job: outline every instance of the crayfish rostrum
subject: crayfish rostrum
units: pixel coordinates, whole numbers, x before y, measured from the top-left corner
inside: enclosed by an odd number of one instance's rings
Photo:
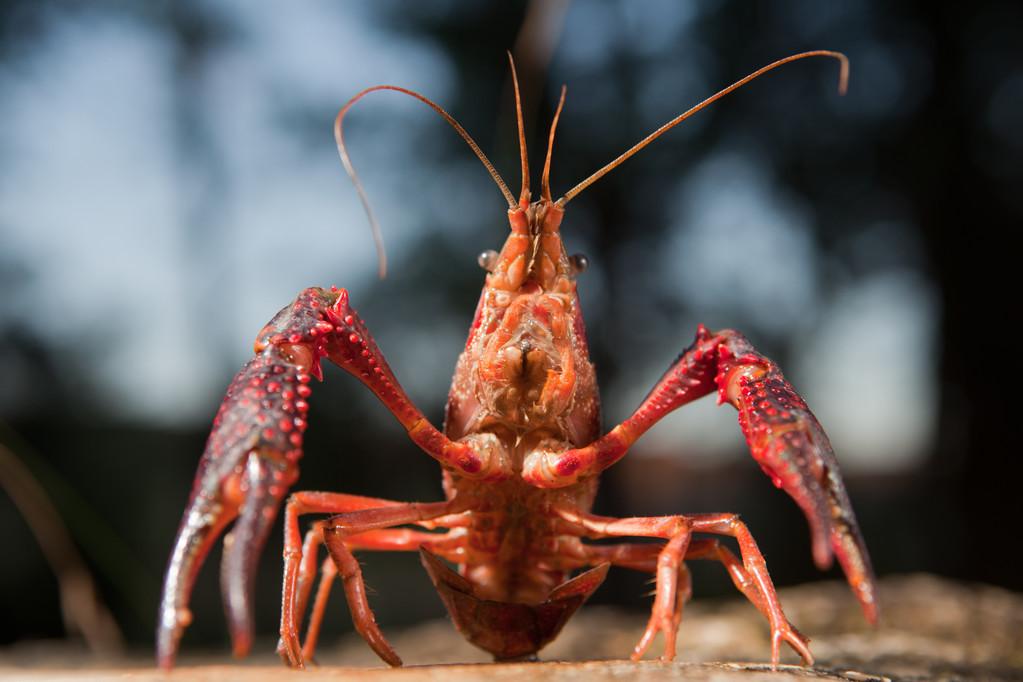
[[[473,643],[502,660],[530,657],[555,637],[572,613],[598,588],[611,565],[652,573],[657,586],[648,626],[631,654],[639,659],[660,632],[664,637],[663,660],[672,660],[683,606],[692,592],[686,559],[710,559],[720,562],[738,588],[768,620],[775,664],[785,642],[810,664],[808,641],[785,617],[761,553],[745,523],[732,513],[613,518],[591,514],[599,473],[617,462],[646,430],[675,408],[712,393],[735,408],[752,456],[777,485],[791,495],[809,520],[815,562],[823,569],[836,555],[869,621],[878,617],[873,573],[832,449],[818,421],[778,368],[736,331],[698,328],[695,340],[673,363],[632,415],[601,436],[599,398],[575,284],[586,260],[566,253],[560,232],[566,202],[658,136],[719,97],[779,65],[810,56],[829,56],[841,61],[844,88],[848,63],[840,53],[817,51],[795,55],[766,66],[672,120],[556,201],[549,186],[551,152],[564,89],[551,128],[539,199],[532,201],[517,82],[516,91],[523,188],[517,201],[478,146],[444,110],[418,93],[392,86],[374,86],[356,95],[338,114],[335,133],[341,158],[365,201],[344,145],[341,122],[348,109],[365,94],[378,90],[398,91],[421,100],[452,124],[488,168],[508,202],[509,236],[500,252],[484,252],[479,263],[489,272],[449,394],[443,432],[432,425],[409,399],[343,289],[309,288],[279,312],[257,336],[254,358],[237,374],[215,419],[167,571],[157,633],[158,663],[171,668],[181,635],[190,620],[188,601],[194,579],[211,545],[232,521],[223,556],[224,598],[236,655],[247,653],[252,638],[251,588],[256,562],[279,507],[297,477],[312,381],[326,358],[362,381],[391,411],[414,442],[442,465],[445,500],[430,503],[404,502],[327,492],[293,492],[285,505],[283,593],[279,652],[288,665],[301,668],[312,656],[331,586],[339,575],[356,629],[382,659],[393,666],[402,663],[376,624],[355,552],[417,550],[457,628]],[[303,645],[299,632],[318,571],[322,573]],[[302,514],[331,515],[314,522],[302,539],[298,520]],[[741,552],[738,557],[714,536],[734,537]],[[332,558],[319,567],[321,544]],[[587,542],[607,538],[622,540],[615,544]]]

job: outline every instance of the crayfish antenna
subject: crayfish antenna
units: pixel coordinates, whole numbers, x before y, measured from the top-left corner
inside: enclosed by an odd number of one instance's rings
[[[516,108],[516,114],[519,140],[520,160],[522,174],[519,204],[525,207],[531,200],[528,161],[528,153],[526,144],[520,92],[515,65],[512,53],[507,51],[511,71]]]
[[[353,183],[370,223],[378,256],[378,269],[381,280],[386,276],[387,263],[386,254],[378,221],[369,202],[368,198],[349,157],[343,135],[343,119],[350,108],[367,94],[377,91],[388,90],[407,95],[424,103],[436,112],[461,136],[487,169],[512,209],[516,204],[514,197],[493,165],[474,140],[450,114],[431,100],[417,92],[397,86],[387,85],[378,85],[363,90],[355,95],[339,110],[334,125],[334,133],[340,160]],[[521,130],[521,110],[520,112],[520,132]]]
[[[547,152],[541,182],[541,193],[544,200],[549,203],[553,203],[549,183],[551,159],[556,130],[562,109],[565,101],[568,86],[562,85],[560,97],[553,119],[549,135]]]
[[[846,94],[849,72],[848,58],[841,52],[822,50],[815,50],[788,56],[765,66],[709,97],[680,115],[664,124],[635,145],[571,189],[555,203],[561,208],[581,192],[628,159],[670,129],[719,99],[764,74],[787,63],[810,57],[823,56],[837,59],[840,63],[840,70],[838,90],[840,95]]]

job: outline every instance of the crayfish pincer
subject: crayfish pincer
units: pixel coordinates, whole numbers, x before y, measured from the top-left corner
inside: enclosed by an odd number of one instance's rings
[[[780,65],[811,56],[826,56],[840,61],[842,89],[848,74],[846,57],[836,52],[818,51],[794,55],[763,67],[672,120],[555,201],[548,182],[554,135],[564,101],[564,88],[552,123],[538,200],[531,196],[518,86],[514,76],[523,186],[517,200],[478,146],[447,112],[417,92],[381,85],[357,93],[337,114],[335,134],[341,159],[366,201],[345,147],[341,122],[351,106],[371,91],[390,90],[413,96],[444,117],[469,144],[491,174],[508,203],[510,231],[501,250],[480,256],[487,278],[450,388],[443,430],[436,429],[408,397],[343,289],[308,288],[276,315],[257,337],[255,357],[236,376],[216,417],[178,534],[165,580],[157,634],[157,661],[170,669],[190,617],[188,602],[194,579],[211,546],[233,521],[223,556],[223,592],[235,653],[244,656],[252,644],[252,585],[256,562],[282,501],[297,478],[313,378],[320,379],[323,359],[338,365],[374,392],[417,445],[441,465],[445,500],[415,503],[328,492],[296,492],[285,503],[283,591],[279,652],[288,666],[301,667],[312,657],[331,587],[339,576],[356,630],[386,663],[402,663],[376,623],[356,553],[366,551],[417,551],[459,631],[499,661],[529,657],[542,648],[600,585],[612,565],[650,573],[657,584],[648,626],[631,652],[633,660],[642,657],[659,633],[664,637],[662,660],[672,660],[683,607],[692,593],[686,560],[709,559],[720,563],[741,593],[767,618],[771,634],[771,661],[778,663],[784,643],[811,664],[808,640],[786,618],[759,548],[746,524],[733,513],[613,518],[591,514],[600,473],[624,457],[633,443],[670,411],[711,393],[735,408],[751,455],[772,480],[795,500],[809,520],[815,564],[824,569],[837,557],[868,620],[876,621],[878,608],[872,568],[829,441],[816,418],[776,365],[736,331],[698,328],[695,339],[678,357],[630,417],[603,433],[595,371],[590,361],[576,286],[586,260],[566,253],[560,230],[567,202],[673,126],[730,91]],[[302,537],[298,517],[308,514],[331,515],[313,522]],[[738,543],[738,556],[719,540],[730,537]],[[319,572],[321,581],[310,608],[311,589]],[[310,610],[304,641],[299,631]],[[331,559],[320,563],[321,546]]]

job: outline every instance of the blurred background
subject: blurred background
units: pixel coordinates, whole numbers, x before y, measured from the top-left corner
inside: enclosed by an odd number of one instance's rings
[[[579,284],[608,427],[626,416],[695,333],[696,324],[739,329],[782,366],[830,433],[879,575],[919,571],[1022,589],[1017,525],[1020,516],[1011,334],[1018,265],[1008,240],[1023,216],[1023,8],[1012,2],[898,5],[882,2],[502,2],[250,3],[5,0],[0,7],[0,433],[5,491],[0,491],[0,644],[65,636],[56,577],[30,528],[53,515],[25,500],[34,478],[70,531],[71,546],[44,528],[59,566],[86,566],[131,648],[151,648],[160,581],[213,414],[262,325],[307,285],[345,286],[411,396],[437,424],[483,280],[475,255],[500,245],[507,231],[506,206],[484,169],[443,121],[409,98],[383,93],[365,98],[345,121],[350,150],[381,223],[391,267],[381,282],[366,218],[336,156],[330,127],[339,106],[363,87],[387,82],[416,89],[448,109],[479,142],[517,193],[519,169],[506,49],[515,51],[522,86],[535,183],[560,85],[569,87],[552,161],[556,197],[688,106],[772,60],[810,48],[842,50],[852,63],[849,93],[837,96],[838,64],[821,58],[786,66],[700,113],[573,201],[562,228],[569,248],[591,260]],[[616,515],[732,511],[744,514],[780,586],[837,576],[813,568],[805,520],[749,459],[732,411],[706,400],[666,418],[604,477],[596,511]],[[299,488],[417,500],[440,499],[439,472],[360,383],[331,367],[315,391]],[[384,631],[445,613],[415,556],[365,555],[365,572]],[[215,550],[196,588],[186,650],[225,647]],[[280,527],[268,542],[257,587],[258,628],[271,648],[279,613]],[[592,601],[648,609],[646,576],[615,570]],[[734,593],[719,566],[696,566],[695,597]],[[326,639],[352,627],[339,596],[328,615]]]

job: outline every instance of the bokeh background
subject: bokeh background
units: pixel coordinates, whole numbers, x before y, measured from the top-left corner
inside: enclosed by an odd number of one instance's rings
[[[535,177],[560,85],[569,87],[553,161],[553,187],[563,192],[656,127],[713,92],[776,58],[807,49],[842,49],[853,63],[849,94],[837,96],[837,63],[822,59],[790,64],[700,113],[572,202],[563,227],[569,249],[590,257],[580,288],[608,426],[625,417],[696,331],[696,324],[738,328],[785,369],[831,434],[878,573],[924,571],[1021,589],[1015,343],[1018,256],[1010,244],[1023,216],[1023,10],[1018,3],[749,2],[460,2],[293,3],[6,0],[0,14],[0,442],[38,481],[63,519],[130,647],[150,648],[160,581],[212,415],[261,326],[306,285],[344,285],[412,397],[437,424],[482,281],[476,253],[499,246],[507,230],[504,201],[480,165],[445,123],[413,100],[388,93],[369,96],[346,119],[351,151],[383,228],[391,269],[381,282],[367,221],[337,159],[330,128],[337,109],[357,90],[383,82],[412,87],[444,106],[474,135],[516,192],[519,173],[506,49],[515,51],[522,82]],[[734,510],[745,515],[780,586],[824,578],[812,566],[805,523],[795,505],[772,486],[746,454],[733,412],[708,399],[667,418],[605,476],[596,510],[611,515]],[[438,471],[366,390],[334,367],[314,395],[300,487],[420,500],[440,498]],[[10,490],[0,493],[0,644],[65,636],[56,579]],[[364,557],[380,622],[393,629],[444,613],[414,555]],[[196,587],[186,649],[224,646],[215,552]],[[280,529],[268,542],[257,588],[258,626],[270,646],[278,615]],[[593,601],[645,610],[646,576],[616,570]],[[696,566],[696,596],[731,594],[733,588],[717,566]],[[329,637],[352,628],[339,596],[328,618]]]

